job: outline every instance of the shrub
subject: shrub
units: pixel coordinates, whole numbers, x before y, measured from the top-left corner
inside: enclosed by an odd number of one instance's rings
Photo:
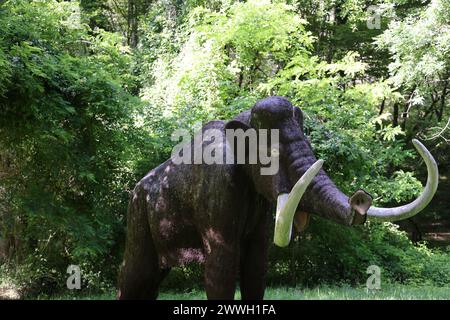
[[[308,230],[302,236],[297,238],[286,248],[279,248],[272,246],[270,251],[268,283],[275,285],[285,284],[294,285],[298,284],[312,286],[323,283],[346,283],[354,285],[364,284],[369,275],[365,272],[370,265],[378,265],[381,269],[382,281],[412,284],[420,284],[449,285],[449,278],[450,254],[445,251],[431,250],[423,243],[415,245],[409,240],[405,232],[399,230],[397,225],[390,223],[369,223],[365,226],[346,228],[320,218],[314,217]]]

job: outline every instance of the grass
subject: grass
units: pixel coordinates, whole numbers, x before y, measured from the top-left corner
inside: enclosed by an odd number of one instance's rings
[[[450,287],[423,286],[389,285],[382,288],[376,291],[367,291],[367,289],[362,287],[358,288],[347,286],[323,286],[312,288],[287,287],[271,288],[266,289],[265,300],[445,300],[450,299]],[[183,293],[179,292],[161,292],[158,299],[165,300],[202,300],[206,299],[206,295],[204,291],[193,290],[193,291]],[[67,295],[47,297],[40,297],[39,299],[65,300],[69,299],[96,300],[110,300],[115,299],[115,293],[112,292],[99,295],[82,296],[76,295]],[[236,299],[240,299],[240,293],[237,289],[235,296]]]
[[[270,300],[351,300],[374,299],[392,300],[431,299],[450,299],[450,287],[443,288],[435,287],[414,287],[397,285],[385,288],[375,291],[369,291],[365,288],[341,287],[324,286],[313,288],[291,288],[287,287],[273,288],[267,288],[265,295],[265,299]],[[206,294],[202,291],[195,291],[188,293],[172,293],[174,292],[161,293],[159,299],[171,300],[172,299],[182,300],[187,299],[206,299]],[[240,299],[240,292],[236,291],[235,299]]]

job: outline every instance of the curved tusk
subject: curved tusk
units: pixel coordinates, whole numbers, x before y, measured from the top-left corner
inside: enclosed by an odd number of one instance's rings
[[[286,193],[278,195],[277,204],[274,237],[274,242],[277,246],[284,247],[290,243],[293,220],[298,204],[306,189],[322,167],[324,160],[318,160],[310,167],[294,186],[289,194]]]
[[[367,213],[367,217],[369,221],[396,221],[405,219],[413,216],[425,208],[432,199],[437,189],[439,177],[438,168],[435,160],[431,154],[422,143],[415,139],[412,140],[412,141],[417,150],[424,160],[427,166],[428,176],[426,185],[423,191],[417,199],[410,203],[402,206],[391,208],[384,208],[370,207]]]

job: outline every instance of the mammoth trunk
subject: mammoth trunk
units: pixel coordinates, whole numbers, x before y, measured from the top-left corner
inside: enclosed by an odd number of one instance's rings
[[[297,209],[307,212],[319,215],[345,225],[351,225],[353,218],[352,209],[349,202],[349,198],[342,192],[338,189],[331,179],[330,179],[322,168],[312,181]],[[306,141],[302,140],[289,145],[293,149],[290,155],[289,174],[291,182],[299,179],[316,160],[309,146]]]

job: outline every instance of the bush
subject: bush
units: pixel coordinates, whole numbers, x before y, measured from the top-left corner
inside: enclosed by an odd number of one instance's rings
[[[142,159],[137,144],[146,144],[145,136],[134,124],[140,100],[129,93],[133,88],[133,78],[128,71],[131,58],[127,47],[122,45],[120,36],[100,30],[93,30],[84,23],[77,3],[48,0],[30,2],[19,0],[0,4],[0,65],[4,66],[0,81],[0,161],[7,173],[0,181],[0,199],[7,204],[0,207],[1,238],[9,238],[14,245],[8,259],[15,262],[19,281],[29,293],[48,292],[65,288],[66,268],[71,264],[83,265],[88,288],[101,288],[116,277],[123,240],[123,219],[128,199],[128,191],[140,173],[135,169]]]
[[[364,284],[369,276],[366,272],[369,266],[376,265],[381,268],[382,281],[410,284],[421,284],[448,285],[449,279],[450,253],[445,251],[431,250],[423,242],[416,246],[409,240],[405,232],[399,230],[397,225],[390,223],[369,223],[365,226],[346,228],[320,218],[314,217],[308,230],[302,236],[297,238],[286,248],[271,247],[269,260],[270,264],[268,282],[273,285],[297,285],[314,286],[319,284],[346,283],[353,285]]]

